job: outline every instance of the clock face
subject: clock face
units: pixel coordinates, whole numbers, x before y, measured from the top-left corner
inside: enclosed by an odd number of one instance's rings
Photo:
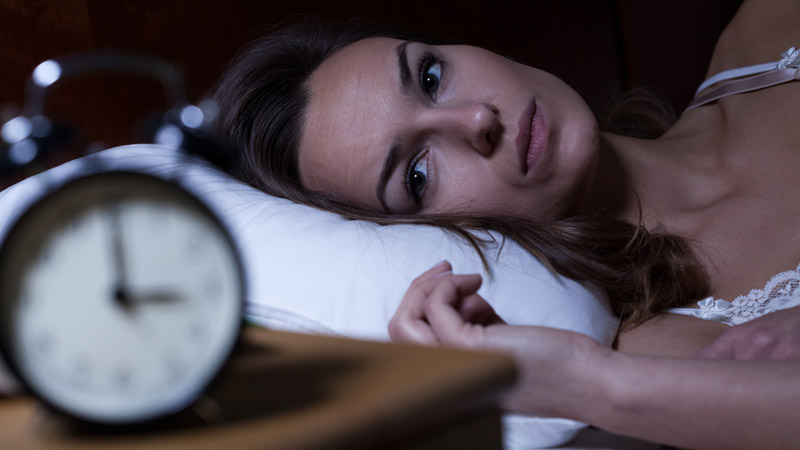
[[[9,234],[0,257],[0,343],[15,369],[28,387],[53,406],[85,420],[103,423],[131,423],[149,420],[178,411],[192,402],[222,368],[237,338],[242,315],[243,285],[238,255],[225,230],[204,205],[172,183],[141,174],[118,172],[87,176],[67,184],[28,210]]]

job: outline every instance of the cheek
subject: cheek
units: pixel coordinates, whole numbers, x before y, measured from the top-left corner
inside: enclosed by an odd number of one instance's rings
[[[441,213],[487,215],[491,216],[498,215],[519,215],[530,206],[531,198],[523,189],[513,187],[499,179],[483,174],[475,174],[475,176],[467,176],[451,181],[445,181],[447,185],[440,195],[437,195],[435,208],[430,212]]]
[[[447,88],[458,89],[468,88],[471,95],[495,95],[523,85],[530,81],[531,68],[520,64],[483,49],[471,47],[458,47],[462,50],[445,56],[451,63],[451,78],[448,82]]]

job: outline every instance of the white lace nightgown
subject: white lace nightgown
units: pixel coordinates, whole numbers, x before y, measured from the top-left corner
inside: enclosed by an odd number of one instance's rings
[[[740,324],[772,312],[800,305],[800,264],[796,269],[776,274],[763,289],[756,289],[745,295],[741,295],[730,301],[708,297],[698,302],[699,309],[693,308],[672,308],[663,312],[682,314],[719,322],[731,326]],[[709,78],[697,90],[695,99],[684,112],[727,96],[764,88],[800,79],[800,50],[792,47],[781,55],[782,59],[774,62],[739,68],[726,71]],[[706,89],[719,82],[727,80],[735,80],[700,95]]]
[[[772,312],[800,305],[800,264],[796,269],[780,273],[772,277],[763,289],[755,289],[745,295],[741,295],[730,301],[708,297],[698,302],[699,309],[693,308],[674,308],[663,311],[665,312],[688,315],[703,319],[716,321],[731,326],[740,324]]]

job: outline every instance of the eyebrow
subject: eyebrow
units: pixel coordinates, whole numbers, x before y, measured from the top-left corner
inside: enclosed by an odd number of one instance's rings
[[[408,61],[407,50],[408,45],[412,43],[412,41],[405,41],[396,46],[395,51],[397,57],[399,73],[399,77],[401,81],[401,86],[404,94],[408,94],[411,89],[411,73]]]
[[[389,213],[391,209],[386,202],[385,193],[390,177],[399,161],[402,145],[402,141],[398,138],[391,143],[389,151],[383,165],[377,187],[377,197],[385,212]],[[395,46],[395,53],[397,57],[397,63],[402,93],[406,95],[411,91],[412,84],[410,67],[409,67],[406,47],[413,41],[405,41]]]
[[[395,167],[399,161],[401,148],[402,144],[399,138],[392,142],[389,151],[383,165],[377,188],[377,197],[385,212],[390,214],[391,210],[386,201],[385,194],[387,184]]]

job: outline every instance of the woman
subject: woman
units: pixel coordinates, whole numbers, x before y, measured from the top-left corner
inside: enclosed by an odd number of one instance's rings
[[[522,369],[520,386],[506,400],[508,410],[573,418],[617,433],[692,448],[787,448],[799,445],[795,406],[800,399],[799,308],[783,309],[734,328],[685,315],[656,313],[665,309],[689,305],[705,295],[727,300],[764,285],[774,274],[787,271],[798,275],[800,204],[798,129],[791,114],[800,94],[794,82],[725,98],[685,113],[661,138],[648,140],[599,132],[591,112],[575,92],[553,76],[474,47],[440,46],[429,38],[388,31],[345,27],[328,33],[294,29],[250,48],[222,81],[216,95],[221,104],[222,130],[243,153],[249,182],[271,193],[357,217],[383,222],[414,221],[439,224],[464,234],[463,227],[483,227],[505,231],[563,274],[605,286],[617,312],[627,319],[614,351],[580,335],[544,328],[506,326],[478,294],[479,275],[454,275],[447,264],[438,265],[412,283],[389,328],[394,339],[511,351]],[[779,59],[774,56],[800,39],[795,23],[800,14],[800,4],[750,1],[744,4],[719,41],[708,73]],[[793,295],[796,285],[782,286]]]

